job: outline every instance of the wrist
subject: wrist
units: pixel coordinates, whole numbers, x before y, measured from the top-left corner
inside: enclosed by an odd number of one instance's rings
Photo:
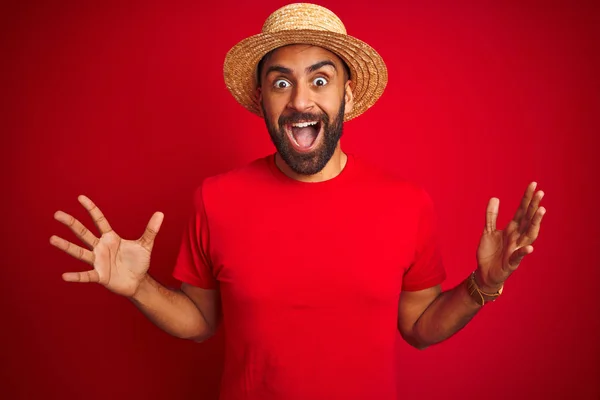
[[[141,302],[145,294],[148,293],[148,289],[151,287],[150,276],[146,273],[141,279],[137,287],[133,293],[132,295],[128,296],[129,299],[135,302]]]
[[[482,292],[489,293],[496,293],[503,288],[503,284],[497,284],[491,283],[487,278],[486,280],[478,267],[473,273],[473,278],[477,286]]]

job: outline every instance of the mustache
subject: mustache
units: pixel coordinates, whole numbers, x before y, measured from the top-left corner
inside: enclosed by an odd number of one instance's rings
[[[283,115],[279,117],[278,122],[279,126],[281,127],[287,124],[297,123],[308,120],[318,121],[322,121],[326,126],[329,122],[329,118],[327,114],[323,114],[301,113],[297,112],[284,116]]]

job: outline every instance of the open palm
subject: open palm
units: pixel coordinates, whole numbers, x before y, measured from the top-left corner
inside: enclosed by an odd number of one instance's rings
[[[54,215],[55,219],[68,226],[75,235],[90,248],[85,249],[55,235],[50,238],[50,243],[74,257],[92,265],[93,269],[82,272],[69,272],[63,274],[63,279],[68,282],[99,283],[115,293],[126,296],[132,296],[136,291],[149,268],[152,248],[157,234],[163,221],[164,215],[158,211],[152,216],[142,236],[136,240],[127,240],[122,238],[113,230],[101,211],[87,196],[79,196],[78,200],[88,211],[101,234],[99,238],[72,216],[61,211],[57,211]]]
[[[499,207],[499,201],[496,197],[489,200],[486,216],[486,225],[477,250],[477,256],[478,266],[477,275],[480,285],[492,292],[502,286],[504,282],[518,267],[525,256],[533,252],[533,244],[539,235],[541,222],[546,211],[544,207],[539,206],[544,193],[540,191],[535,192],[537,184],[533,181],[528,186],[522,198],[519,208],[505,230],[496,230],[496,224]]]

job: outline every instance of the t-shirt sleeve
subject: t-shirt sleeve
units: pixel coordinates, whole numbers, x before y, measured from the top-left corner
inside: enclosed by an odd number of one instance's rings
[[[208,220],[203,197],[203,184],[195,190],[193,202],[193,211],[188,219],[186,226],[183,233],[179,251],[175,266],[173,272],[173,276],[180,281],[205,289],[217,289],[218,283],[214,276],[212,263],[210,257],[210,233]]]
[[[414,262],[405,273],[403,280],[402,289],[408,291],[414,291],[426,289],[440,284],[445,280],[446,276],[445,268],[442,261],[437,228],[437,218],[434,207],[433,201],[425,191],[420,189],[420,209],[417,232]]]

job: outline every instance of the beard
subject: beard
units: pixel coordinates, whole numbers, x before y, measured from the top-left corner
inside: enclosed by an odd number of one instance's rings
[[[342,102],[335,118],[331,122],[328,115],[324,113],[319,114],[305,113],[295,113],[284,116],[280,116],[278,120],[279,129],[267,118],[264,106],[261,101],[263,113],[268,132],[273,143],[281,157],[290,168],[296,173],[302,175],[313,175],[321,171],[331,158],[343,133],[343,123],[345,107],[345,98],[342,98]],[[323,132],[323,139],[319,146],[309,153],[300,153],[293,149],[286,134],[284,126],[290,124],[308,120],[320,122]]]

